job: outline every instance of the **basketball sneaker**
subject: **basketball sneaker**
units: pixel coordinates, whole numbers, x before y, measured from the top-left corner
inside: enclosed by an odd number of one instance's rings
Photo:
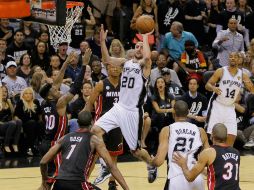
[[[94,180],[93,184],[96,185],[103,183],[103,182],[111,176],[111,174],[106,166],[101,165],[101,170],[99,176]]]
[[[117,185],[115,181],[109,181],[108,185],[108,187],[109,185],[108,190],[117,190]]]
[[[246,143],[245,144],[243,147],[246,149],[250,149],[254,147],[254,140],[250,139],[252,140],[250,140]]]
[[[148,173],[148,182],[151,183],[152,183],[157,179],[158,173],[157,167],[148,165],[147,167]]]

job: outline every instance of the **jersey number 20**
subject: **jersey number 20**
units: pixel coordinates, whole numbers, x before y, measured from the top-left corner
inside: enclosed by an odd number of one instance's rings
[[[121,87],[127,88],[125,87],[129,88],[133,88],[134,87],[135,79],[136,78],[131,77],[129,78],[125,76],[122,78]]]

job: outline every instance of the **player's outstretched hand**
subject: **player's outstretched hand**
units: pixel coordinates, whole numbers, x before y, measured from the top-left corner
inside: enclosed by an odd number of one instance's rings
[[[147,33],[141,35],[146,36],[153,34],[154,32],[154,28],[153,30]]]
[[[88,65],[89,63],[92,52],[90,48],[87,48],[85,51],[84,57],[83,55],[82,57],[83,65]]]
[[[105,31],[104,29],[104,25],[102,24],[101,23],[100,37],[100,41],[102,42],[106,40],[107,36],[108,30]]]
[[[173,162],[174,162],[182,168],[187,165],[187,156],[186,158],[182,156],[182,155],[177,152],[174,152],[173,157]]]

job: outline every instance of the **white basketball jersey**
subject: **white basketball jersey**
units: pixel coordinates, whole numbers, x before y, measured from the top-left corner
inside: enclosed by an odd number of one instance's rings
[[[128,109],[136,109],[142,107],[144,103],[146,97],[146,93],[147,79],[143,76],[143,72],[140,64],[138,63],[133,63],[133,60],[128,60],[124,65],[122,74],[121,79],[121,83],[119,97],[119,104]]]
[[[183,174],[182,170],[176,163],[172,162],[172,159],[174,152],[177,152],[184,156],[188,155],[188,162],[187,164],[190,170],[196,162],[197,160],[197,155],[200,152],[203,145],[199,129],[197,126],[188,122],[175,122],[169,126],[170,130],[169,144],[168,157],[169,170],[168,173],[168,179],[174,178],[176,176],[181,175]]]
[[[220,103],[228,106],[233,105],[239,93],[242,86],[242,80],[243,72],[239,68],[235,76],[232,76],[228,69],[228,66],[224,66],[226,67],[223,67],[223,74],[221,79],[219,83],[219,88],[220,88],[222,92],[221,94],[217,96],[216,100]]]

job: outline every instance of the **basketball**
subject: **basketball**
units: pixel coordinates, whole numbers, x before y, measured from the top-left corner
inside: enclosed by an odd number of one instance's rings
[[[144,34],[150,32],[154,29],[155,24],[153,18],[151,16],[145,15],[141,15],[143,16],[138,17],[136,21],[136,29],[142,34]]]

